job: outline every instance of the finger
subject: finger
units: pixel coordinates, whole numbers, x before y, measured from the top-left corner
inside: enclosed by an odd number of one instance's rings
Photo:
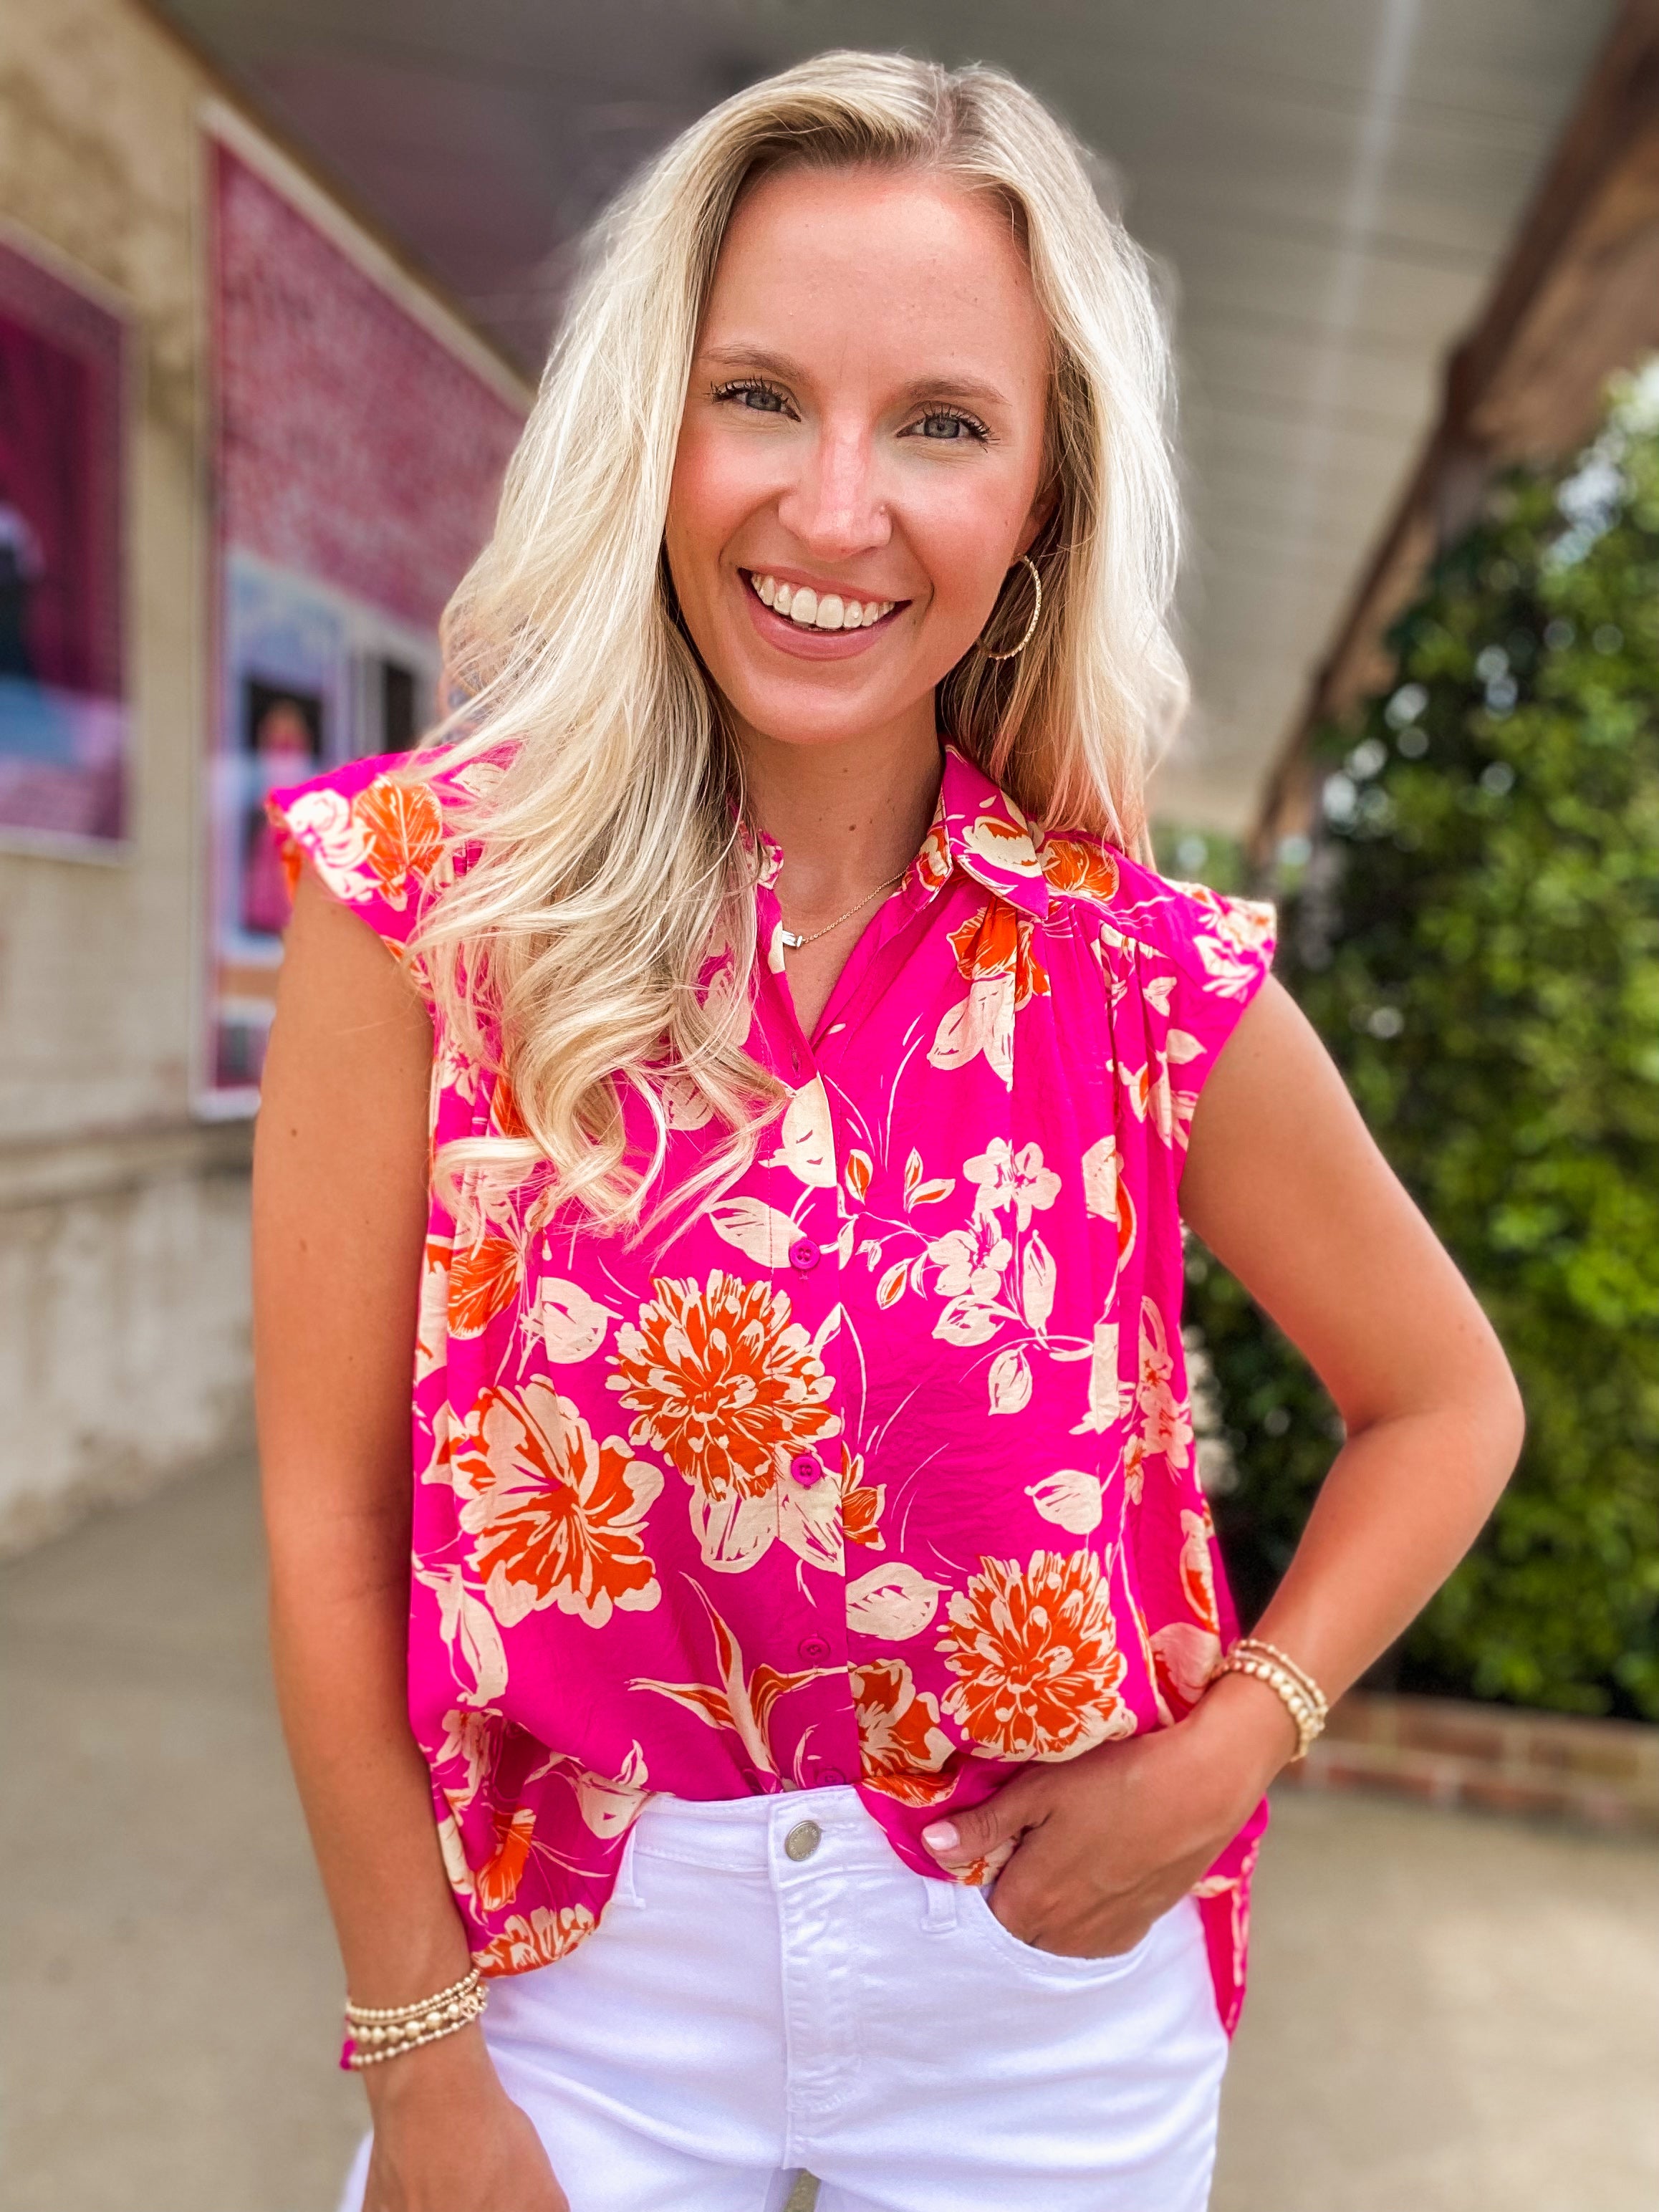
[[[980,1861],[993,1860],[999,1865],[1006,1859],[1018,1838],[1031,1824],[1030,1794],[1023,1775],[981,1804],[957,1811],[928,1825],[922,1832],[921,1841],[941,1864],[955,1871]]]

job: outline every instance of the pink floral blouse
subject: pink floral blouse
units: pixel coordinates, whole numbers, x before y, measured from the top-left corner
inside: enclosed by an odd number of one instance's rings
[[[594,1928],[612,1888],[629,1826],[652,1791],[708,1800],[851,1781],[910,1868],[944,1879],[918,1832],[943,1809],[981,1801],[1021,1766],[1170,1724],[1199,1697],[1235,1624],[1197,1472],[1180,1328],[1183,1269],[1177,1181],[1203,1080],[1270,965],[1272,909],[1169,882],[1086,836],[1034,837],[1015,805],[951,749],[933,829],[901,886],[873,916],[811,1036],[797,1021],[782,969],[775,847],[763,856],[750,1050],[790,1091],[744,1178],[672,1242],[595,1233],[563,1216],[532,1227],[529,1207],[466,1237],[434,1196],[416,1358],[410,1698],[452,1881],[485,1972],[507,1974],[557,1960]],[[436,881],[466,861],[444,826],[470,769],[365,760],[275,796],[289,848],[390,945],[402,945]],[[1231,2029],[1243,1993],[1247,1890],[1264,1808],[1198,1885],[1221,2019]],[[507,1085],[436,1037],[435,1141],[514,1126]],[[694,1093],[668,1080],[669,1177],[678,1181],[720,1137]]]

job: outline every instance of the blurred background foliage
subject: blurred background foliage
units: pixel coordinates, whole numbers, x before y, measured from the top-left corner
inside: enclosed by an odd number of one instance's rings
[[[1601,436],[1566,469],[1510,473],[1391,632],[1396,682],[1354,720],[1320,733],[1323,817],[1311,838],[1286,841],[1267,890],[1280,905],[1279,974],[1325,1039],[1384,1152],[1475,1289],[1516,1367],[1529,1421],[1521,1467],[1478,1547],[1372,1681],[1570,1711],[1659,1717],[1659,374],[1650,372],[1616,390]],[[1288,1559],[1342,1426],[1307,1364],[1196,1241],[1188,1249],[1188,1319],[1209,1353],[1220,1476],[1215,1509],[1246,1618],[1258,1610]],[[1233,888],[1237,854],[1201,855],[1175,830],[1159,855],[1172,872]]]

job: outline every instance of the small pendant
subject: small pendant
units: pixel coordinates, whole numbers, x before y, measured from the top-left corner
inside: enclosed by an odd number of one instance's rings
[[[781,926],[780,930],[781,940],[783,946],[787,950],[798,949],[805,943],[805,938],[799,933],[793,932]]]

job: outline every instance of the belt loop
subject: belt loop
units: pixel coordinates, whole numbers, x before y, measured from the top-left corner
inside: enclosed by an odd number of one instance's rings
[[[924,1893],[922,1927],[926,1933],[947,1932],[957,1925],[958,1907],[957,1886],[953,1881],[935,1876],[922,1875],[918,1877]]]
[[[635,1852],[640,1815],[636,1813],[625,1834],[613,1895],[614,1902],[625,1908],[637,1909],[642,1906],[643,1901],[635,1881]]]

